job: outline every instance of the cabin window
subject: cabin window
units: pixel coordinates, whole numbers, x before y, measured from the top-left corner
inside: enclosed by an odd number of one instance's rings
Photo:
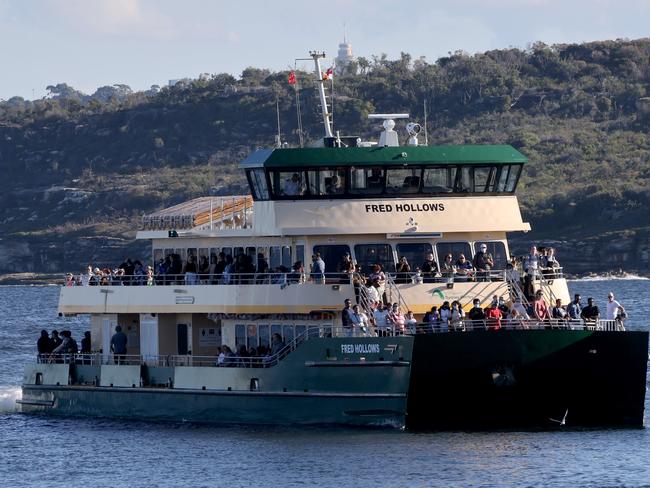
[[[279,246],[270,246],[269,251],[269,261],[270,269],[273,270],[277,268],[282,264],[281,247]]]
[[[306,192],[306,179],[304,171],[275,171],[271,173],[272,178],[273,192],[276,197],[292,197],[303,196]]]
[[[313,249],[314,254],[320,253],[322,259],[325,263],[325,273],[331,273],[336,272],[341,270],[341,264],[346,253],[350,255],[350,247],[347,245],[336,244],[338,245],[316,245]]]
[[[363,273],[368,274],[372,273],[372,266],[377,263],[379,263],[385,272],[393,272],[395,269],[395,264],[392,249],[389,244],[359,244],[354,246],[356,260],[358,265],[360,265]]]
[[[387,174],[387,178],[386,189],[387,193],[398,193],[403,194],[418,193],[421,181],[421,168],[417,167],[413,168],[404,168],[388,169]]]
[[[154,249],[153,252],[153,262],[154,270],[155,270],[157,265],[162,261],[164,261],[164,251],[161,249]]]
[[[504,243],[499,241],[478,241],[474,243],[474,252],[478,253],[480,249],[479,248],[481,244],[487,244],[487,252],[491,254],[493,258],[494,264],[493,269],[498,270],[504,270],[506,266],[507,262],[507,256]]]
[[[345,169],[325,169],[323,170],[318,170],[308,171],[309,193],[314,196],[342,195],[345,193],[346,173]]]
[[[259,342],[259,346],[263,346],[266,348],[270,348],[270,343],[269,324],[259,324],[258,327]]]
[[[271,335],[271,340],[273,335],[277,334],[284,340],[282,328],[282,325],[277,324],[273,324],[272,326],[271,324],[271,331],[270,329]]]
[[[449,167],[427,168],[424,169],[423,180],[423,193],[449,193],[453,191],[457,168],[453,166],[447,166]]]
[[[385,174],[384,168],[351,168],[350,194],[380,194],[384,192]]]
[[[467,260],[471,260],[472,256],[470,244],[467,242],[437,242],[436,245],[437,254],[442,260],[447,254],[451,254],[454,262],[459,258],[460,254],[463,254]]]
[[[241,324],[235,325],[235,346],[237,350],[234,354],[237,354],[240,347],[242,346],[246,346],[246,326]]]
[[[204,274],[208,273],[209,269],[209,250],[206,248],[200,248],[198,252],[198,257],[197,270],[200,274]]]
[[[287,345],[294,340],[294,329],[292,325],[284,325],[283,328],[283,339],[285,344]]]
[[[397,250],[398,262],[402,257],[406,257],[412,272],[415,272],[415,268],[419,267],[421,268],[428,254],[433,253],[433,249],[431,243],[399,243],[397,246]]]
[[[265,173],[263,168],[257,168],[252,170],[248,171],[249,179],[253,195],[257,200],[269,200],[269,193],[267,185]]]
[[[305,254],[304,245],[302,244],[297,244],[295,247],[296,256],[295,257],[295,262],[300,261],[303,265],[304,266],[306,265],[305,260]]]
[[[258,326],[253,324],[247,326],[247,347],[249,350],[254,347],[257,348],[258,346],[258,339],[257,330]]]
[[[283,266],[289,270],[291,269],[293,264],[291,258],[291,247],[289,246],[282,246],[281,253],[281,262],[282,266]]]
[[[269,263],[267,251],[267,247],[257,247],[257,254],[255,264],[256,262],[256,273],[269,273]]]

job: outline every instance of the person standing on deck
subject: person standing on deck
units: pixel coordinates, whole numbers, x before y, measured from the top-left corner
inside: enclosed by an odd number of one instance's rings
[[[535,294],[535,298],[533,302],[533,311],[534,315],[537,320],[546,320],[550,319],[550,315],[547,303],[544,299],[542,290],[538,290]]]
[[[616,320],[618,314],[619,308],[623,308],[619,302],[615,298],[613,292],[609,292],[608,297],[608,301],[606,307],[606,313],[605,320]]]
[[[581,318],[582,306],[580,302],[581,298],[580,294],[575,294],[574,299],[567,307],[567,314],[571,320],[577,320]]]
[[[341,320],[342,326],[344,330],[345,335],[349,337],[352,335],[352,326],[351,315],[353,312],[350,299],[345,299],[344,303],[344,307],[341,312]]]
[[[122,364],[125,360],[125,356],[127,352],[127,338],[126,334],[122,332],[122,328],[118,325],[115,329],[115,333],[112,337],[110,343],[110,348],[114,355],[114,360],[115,364]]]
[[[317,253],[312,256],[312,264],[311,273],[312,279],[314,283],[325,283],[325,263],[322,259],[320,253]]]

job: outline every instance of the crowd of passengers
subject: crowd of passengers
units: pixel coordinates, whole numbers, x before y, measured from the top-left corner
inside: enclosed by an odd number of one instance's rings
[[[91,354],[91,335],[90,331],[85,331],[83,337],[80,342],[82,346],[80,350],[77,341],[73,338],[70,330],[63,330],[60,332],[55,329],[48,333],[47,330],[42,330],[37,341],[37,348],[39,361],[46,362],[58,360],[61,356],[76,354]]]
[[[520,297],[508,302],[502,297],[494,295],[489,305],[483,308],[480,299],[475,298],[467,313],[460,301],[444,301],[440,307],[433,306],[419,321],[412,311],[403,311],[398,303],[389,304],[380,299],[367,303],[367,314],[358,302],[354,306],[349,298],[345,300],[341,316],[341,325],[347,336],[382,336],[439,332],[462,331],[477,329],[492,330],[500,330],[504,328],[528,328],[532,322],[549,327],[566,327],[570,323],[588,328],[594,327],[600,319],[615,321],[618,329],[623,330],[627,314],[624,308],[615,298],[613,292],[609,292],[603,317],[593,297],[588,298],[587,305],[583,306],[580,295],[576,294],[573,301],[565,306],[558,298],[552,307],[546,301],[541,290],[537,290],[531,303],[526,307]]]
[[[143,265],[141,261],[127,258],[117,268],[93,268],[90,264],[84,272],[76,277],[69,272],[66,279],[66,286],[103,286],[116,285],[147,286],[171,284],[279,284],[313,282],[322,283],[335,281],[348,282],[353,279],[357,285],[360,278],[379,282],[376,288],[383,288],[386,278],[382,263],[375,263],[367,277],[363,276],[361,266],[355,263],[348,252],[344,254],[339,262],[332,265],[325,262],[319,253],[313,254],[307,271],[302,261],[296,261],[290,269],[281,265],[271,269],[264,253],[258,253],[256,258],[246,253],[241,253],[235,256],[221,252],[207,257],[202,255],[198,260],[192,254],[184,262],[178,253],[171,254],[155,263],[155,267]],[[409,263],[406,256],[401,256],[394,270],[389,271],[397,283],[420,283],[450,281],[463,282],[501,279],[501,270],[495,270],[495,258],[488,250],[487,244],[483,243],[473,258],[469,260],[462,252],[457,256],[447,253],[440,264],[436,262],[432,252],[426,253],[418,266]],[[505,270],[509,280],[519,283],[530,301],[533,297],[533,283],[538,277],[554,278],[560,266],[555,255],[555,249],[550,247],[538,250],[536,246],[532,246],[529,254],[521,258],[512,257]]]
[[[228,345],[223,345],[219,348],[215,362],[215,366],[228,367],[250,367],[263,366],[269,363],[275,355],[279,355],[285,350],[286,345],[280,334],[274,333],[271,338],[271,343],[269,347],[263,345],[248,348],[242,344],[236,354],[232,350]]]

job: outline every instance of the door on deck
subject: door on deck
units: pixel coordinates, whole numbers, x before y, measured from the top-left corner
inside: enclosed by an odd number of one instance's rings
[[[189,350],[188,345],[188,324],[177,324],[177,339],[178,355],[187,355]]]

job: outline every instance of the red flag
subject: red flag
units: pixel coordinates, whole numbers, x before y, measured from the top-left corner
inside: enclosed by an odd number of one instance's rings
[[[288,84],[293,85],[297,84],[296,83],[296,77],[295,72],[291,71],[288,78]]]
[[[323,80],[331,80],[333,77],[333,69],[330,67],[325,73],[323,76]]]

